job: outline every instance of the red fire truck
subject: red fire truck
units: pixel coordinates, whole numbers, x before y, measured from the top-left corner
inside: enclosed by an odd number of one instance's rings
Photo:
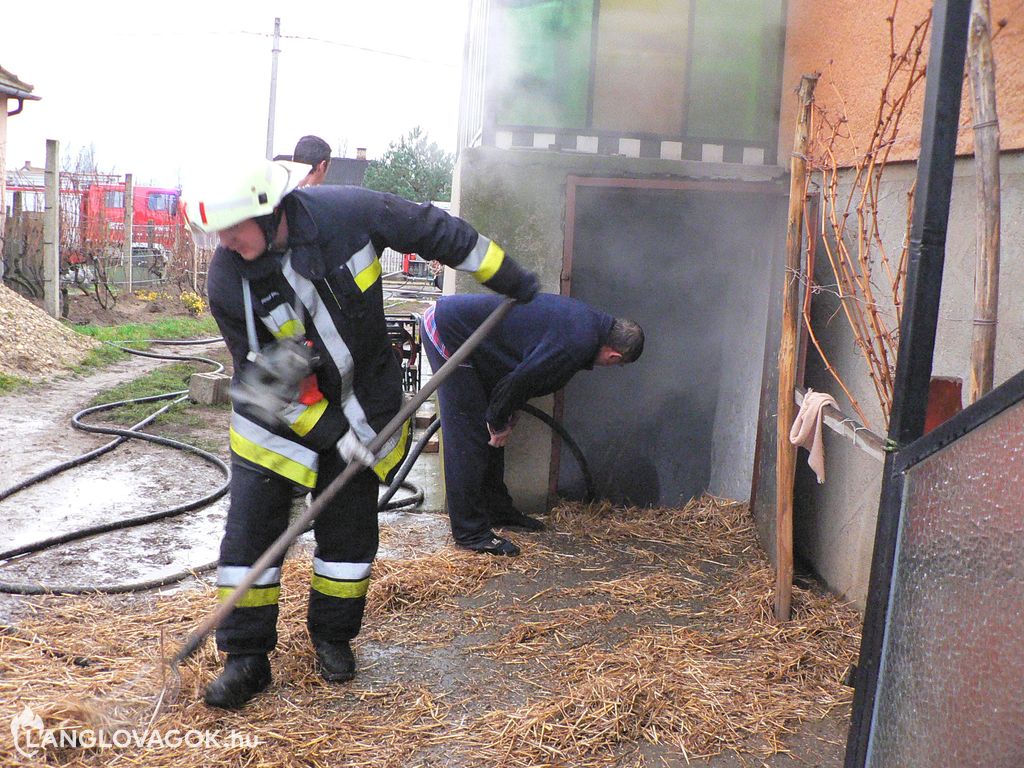
[[[153,249],[159,247],[172,252],[180,240],[183,223],[178,210],[179,190],[168,188],[134,186],[132,206],[133,212],[133,247],[141,246]],[[81,214],[83,241],[89,244],[118,245],[124,242],[125,202],[125,186],[121,184],[91,184],[84,192],[81,203]]]

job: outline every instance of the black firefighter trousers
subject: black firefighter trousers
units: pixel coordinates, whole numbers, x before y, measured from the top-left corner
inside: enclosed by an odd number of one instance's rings
[[[370,567],[378,548],[377,500],[379,483],[375,474],[369,469],[356,474],[325,508],[314,523],[316,545],[307,621],[311,639],[332,641],[349,640],[358,634],[364,612]],[[229,510],[221,546],[218,576],[219,595],[222,599],[288,525],[295,485],[281,477],[264,475],[236,460],[232,467]],[[216,631],[217,648],[229,654],[266,653],[274,648],[277,641],[278,598],[280,593],[279,569],[283,558],[266,571]],[[344,461],[333,450],[320,454],[318,480],[312,496],[316,498],[344,468]]]

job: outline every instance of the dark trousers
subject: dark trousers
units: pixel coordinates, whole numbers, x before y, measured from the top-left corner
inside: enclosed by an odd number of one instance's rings
[[[279,477],[265,475],[235,461],[232,467],[230,502],[220,556],[221,569],[240,572],[239,566],[250,567],[287,527],[294,498],[292,483]],[[371,470],[359,472],[335,497],[314,522],[315,556],[329,576],[337,576],[339,571],[368,570],[378,549],[377,495],[379,483]],[[314,574],[308,609],[308,626],[312,639],[347,640],[358,635],[365,607],[366,580],[328,578]],[[273,649],[277,640],[278,605],[272,585],[249,590],[255,599],[242,601],[247,607],[236,607],[216,631],[217,648],[228,653],[264,653]],[[317,486],[312,493],[315,499],[345,467],[344,463],[334,450],[320,454]],[[226,580],[220,590],[226,591],[231,582]]]
[[[466,362],[455,370],[438,389],[438,402],[440,414],[444,481],[447,509],[455,542],[469,546],[492,538],[490,510],[513,504],[504,481],[504,449],[488,446],[489,434],[484,416],[489,398],[489,393],[473,367]],[[433,371],[438,371],[445,360],[424,331],[424,348]]]

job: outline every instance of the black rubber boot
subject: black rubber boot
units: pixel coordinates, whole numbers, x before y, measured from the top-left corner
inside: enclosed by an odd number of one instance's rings
[[[354,678],[356,671],[355,657],[347,640],[337,641],[313,640],[321,676],[328,682],[344,682]]]
[[[460,547],[482,554],[489,554],[499,556],[518,556],[520,553],[520,549],[517,545],[510,541],[501,537],[492,534],[489,538],[485,539],[480,542],[469,544],[458,543]]]
[[[205,703],[210,706],[228,709],[237,709],[242,707],[257,694],[265,689],[271,681],[271,667],[266,654],[228,654],[223,671],[205,690]]]
[[[490,515],[492,526],[497,527],[506,527],[517,528],[530,531],[543,531],[546,525],[541,521],[525,514],[521,512],[513,506],[509,505],[496,510],[492,508]]]

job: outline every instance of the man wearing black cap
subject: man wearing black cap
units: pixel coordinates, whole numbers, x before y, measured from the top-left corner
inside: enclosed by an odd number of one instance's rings
[[[314,135],[307,135],[300,138],[295,147],[292,158],[294,162],[303,163],[312,166],[311,170],[300,183],[299,187],[314,186],[322,184],[326,176],[331,160],[331,147],[321,138]]]

